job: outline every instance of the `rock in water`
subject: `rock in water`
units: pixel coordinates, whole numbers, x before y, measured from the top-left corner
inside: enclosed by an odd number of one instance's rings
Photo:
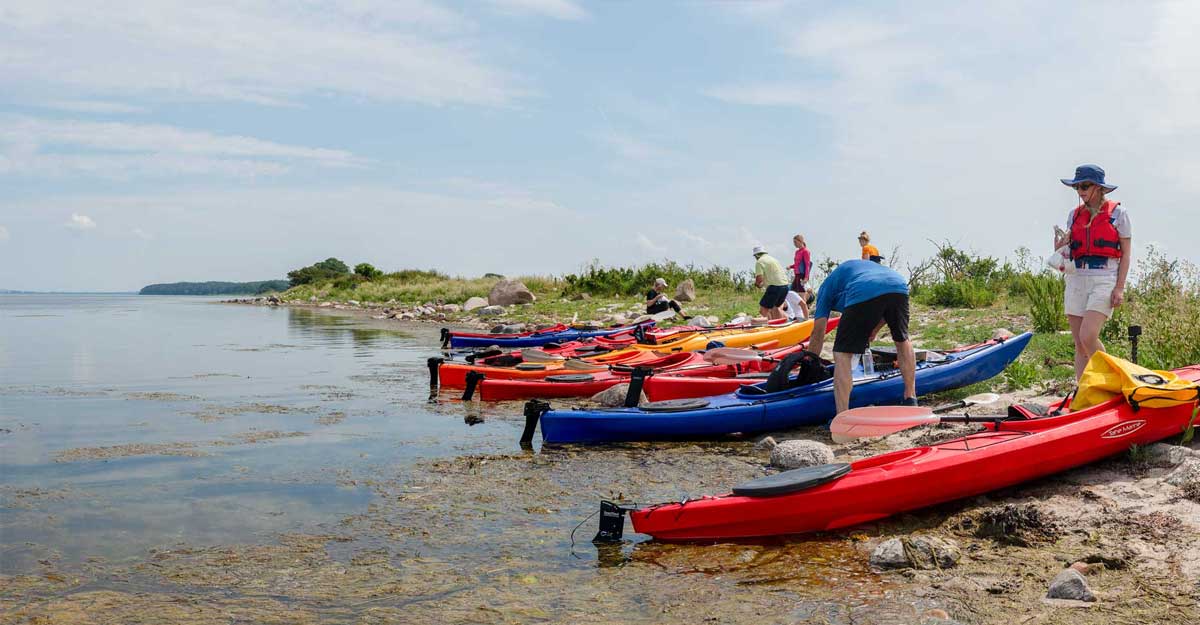
[[[1063,599],[1090,602],[1097,601],[1096,597],[1088,586],[1084,577],[1076,569],[1068,568],[1062,571],[1052,580],[1045,598],[1052,599]]]
[[[611,387],[594,395],[591,399],[605,407],[622,407],[629,390],[629,383],[622,383]],[[649,401],[643,391],[639,398],[639,404]]]
[[[486,299],[479,297],[471,297],[463,304],[462,309],[464,311],[471,311],[480,308],[486,307],[489,303]]]
[[[488,296],[488,301],[489,305],[507,306],[517,304],[533,303],[536,299],[535,295],[521,282],[512,280],[501,280],[494,285]]]
[[[770,461],[772,465],[780,468],[787,469],[816,466],[832,463],[835,456],[829,447],[819,442],[807,440],[787,440],[780,443],[771,450]]]
[[[889,539],[880,544],[871,554],[869,562],[872,567],[883,570],[907,568],[924,569],[945,569],[955,567],[961,558],[961,552],[954,542],[934,536],[916,536]]]
[[[680,302],[691,302],[695,300],[696,294],[694,282],[692,279],[686,279],[679,283],[676,288],[674,299]]]

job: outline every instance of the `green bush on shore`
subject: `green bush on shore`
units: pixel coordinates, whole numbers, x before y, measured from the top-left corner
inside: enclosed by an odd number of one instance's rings
[[[656,278],[664,278],[671,286],[691,278],[698,290],[727,291],[749,291],[754,288],[753,277],[749,271],[739,272],[725,267],[715,266],[703,268],[690,264],[685,266],[669,260],[660,263],[655,262],[636,267],[604,267],[594,261],[577,274],[569,274],[563,277],[566,284],[563,294],[587,293],[591,295],[616,296],[642,294],[652,286]]]

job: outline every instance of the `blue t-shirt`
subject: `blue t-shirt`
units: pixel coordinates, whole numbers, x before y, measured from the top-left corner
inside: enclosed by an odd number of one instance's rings
[[[819,289],[813,318],[828,318],[831,311],[843,312],[847,307],[887,294],[895,293],[908,294],[907,282],[900,274],[889,268],[869,260],[856,260],[843,261],[822,283]]]

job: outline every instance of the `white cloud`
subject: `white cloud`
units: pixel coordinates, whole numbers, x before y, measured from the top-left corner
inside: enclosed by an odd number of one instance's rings
[[[664,246],[654,242],[642,232],[638,232],[635,238],[635,242],[640,249],[647,254],[652,255],[661,255],[667,253],[667,248]]]
[[[188,175],[250,176],[281,174],[297,163],[322,167],[351,167],[365,163],[348,151],[283,144],[244,136],[222,135],[164,125],[44,119],[0,114],[0,175],[88,175],[121,179],[139,176]]]
[[[145,240],[153,240],[154,236],[140,228],[133,228],[131,232],[135,237]]]
[[[501,9],[513,12],[530,13],[563,20],[581,20],[590,17],[587,11],[571,0],[490,0],[491,3]]]
[[[93,219],[87,216],[76,213],[73,213],[69,221],[64,224],[66,228],[77,230],[88,230],[96,228],[96,224]]]
[[[491,65],[479,50],[474,23],[451,10],[425,1],[358,0],[350,3],[281,3],[264,0],[217,4],[167,0],[124,6],[98,0],[83,0],[67,3],[5,2],[0,11],[0,28],[5,34],[0,44],[0,88],[106,96],[116,94],[172,100],[228,100],[277,105],[290,103],[304,96],[348,95],[378,100],[436,105],[459,104],[502,106],[527,93],[516,77]]]
[[[5,241],[9,239],[10,235],[9,230],[4,226],[0,225],[0,241]]]
[[[147,108],[124,103],[93,100],[59,100],[42,103],[41,107],[52,109],[72,112],[106,114],[132,114],[148,112]]]

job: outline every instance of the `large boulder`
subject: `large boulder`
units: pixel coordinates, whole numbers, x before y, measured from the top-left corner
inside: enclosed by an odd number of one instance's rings
[[[522,282],[511,280],[500,280],[493,287],[488,296],[488,301],[489,305],[509,306],[510,305],[531,303],[537,300],[535,296]]]
[[[789,440],[778,443],[771,451],[770,460],[772,465],[783,469],[793,469],[828,464],[834,462],[834,454],[828,446],[820,442],[807,440]]]
[[[676,288],[674,299],[680,302],[691,302],[695,300],[696,294],[694,283],[692,279],[686,279],[679,283]]]
[[[464,311],[470,311],[488,306],[488,300],[481,297],[471,297],[463,304],[462,309]]]

